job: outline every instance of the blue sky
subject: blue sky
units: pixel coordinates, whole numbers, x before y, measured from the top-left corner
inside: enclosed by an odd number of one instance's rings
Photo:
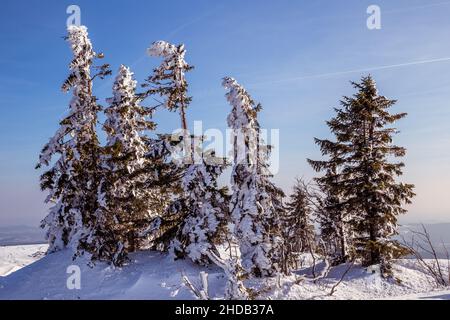
[[[230,108],[226,102],[219,80],[225,75],[233,76],[250,91],[254,99],[262,103],[261,123],[264,128],[280,130],[280,171],[274,180],[288,192],[296,176],[312,177],[313,173],[306,163],[305,158],[318,158],[320,154],[312,138],[329,136],[324,121],[331,118],[341,96],[353,94],[349,80],[357,80],[369,71],[376,79],[382,94],[399,100],[394,110],[410,114],[397,125],[401,132],[394,141],[408,148],[406,173],[402,180],[416,184],[417,195],[402,222],[450,221],[450,147],[450,0],[340,1],[323,0],[309,1],[172,1],[163,3],[154,1],[18,1],[2,0],[0,19],[0,225],[36,225],[45,214],[44,195],[39,190],[38,182],[39,172],[34,170],[40,149],[54,133],[61,117],[65,114],[70,96],[58,90],[67,73],[71,54],[64,40],[67,5],[76,4],[81,7],[81,22],[87,26],[96,51],[103,53],[115,72],[121,63],[130,66],[141,83],[159,61],[144,52],[152,41],[161,40],[185,44],[188,51],[186,60],[196,67],[188,76],[193,102],[187,114],[191,127],[194,120],[202,120],[204,128],[225,129],[225,120]],[[367,7],[372,4],[380,5],[382,24],[381,30],[370,30],[366,28]],[[160,132],[172,131],[179,123],[176,113],[159,112],[156,116]],[[112,79],[96,83],[95,92],[102,103],[110,94]]]

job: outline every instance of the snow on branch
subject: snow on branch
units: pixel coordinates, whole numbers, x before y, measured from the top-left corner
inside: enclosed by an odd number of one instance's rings
[[[175,54],[177,50],[175,45],[169,43],[165,41],[155,41],[147,50],[148,54],[152,56],[159,57],[166,57]]]

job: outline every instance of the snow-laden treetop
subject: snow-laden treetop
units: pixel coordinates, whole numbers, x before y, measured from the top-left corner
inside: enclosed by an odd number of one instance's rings
[[[258,110],[258,108],[246,90],[233,78],[229,77],[224,77],[222,83],[223,87],[230,91],[226,95],[227,100],[233,108],[227,119],[228,126],[233,129],[241,129],[247,127],[257,129],[258,125],[256,118],[256,114]]]
[[[128,66],[120,65],[118,73],[116,77],[113,88],[113,97],[106,100],[109,103],[116,103],[121,102],[124,98],[128,97],[131,99],[134,95],[134,90],[137,84],[137,81],[133,79],[134,72],[133,74]]]
[[[155,57],[163,57],[165,61],[167,69],[174,67],[183,68],[188,66],[184,59],[185,57],[186,51],[183,44],[177,46],[173,44],[161,40],[153,43],[147,50],[148,54]]]
[[[186,129],[187,127],[184,113],[186,108],[191,100],[187,93],[188,84],[185,77],[185,73],[193,68],[185,60],[186,51],[183,44],[178,45],[174,45],[164,41],[155,41],[147,50],[149,55],[163,58],[162,64],[155,69],[153,75],[148,78],[146,86],[152,87],[146,94],[158,94],[166,99],[165,104],[170,111],[180,110],[182,121],[182,128]]]
[[[153,43],[152,44],[147,50],[148,54],[152,56],[159,57],[166,57],[174,54],[178,51],[177,50],[176,46],[165,41],[160,40]]]
[[[67,39],[70,43],[71,49],[75,58],[70,65],[70,69],[74,70],[78,68],[83,65],[84,66],[86,61],[92,60],[97,54],[93,51],[92,44],[88,36],[87,27],[83,26],[70,25],[67,30],[68,32]]]

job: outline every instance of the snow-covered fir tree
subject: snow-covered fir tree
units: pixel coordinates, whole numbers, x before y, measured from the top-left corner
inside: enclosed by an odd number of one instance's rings
[[[183,210],[187,212],[177,233],[176,238],[172,244],[174,252],[178,258],[188,257],[193,261],[202,264],[208,264],[210,260],[206,252],[211,251],[217,252],[216,245],[222,244],[224,231],[228,217],[228,201],[226,189],[218,187],[217,180],[223,171],[225,167],[224,159],[215,157],[215,152],[202,152],[201,142],[199,147],[194,146],[193,149],[198,149],[195,154],[199,157],[194,163],[189,165],[182,180],[182,185],[184,192],[184,206]],[[203,137],[194,137],[193,141],[199,141],[203,141]]]
[[[148,153],[145,155],[151,164],[147,170],[153,172],[153,179],[146,182],[146,187],[158,190],[162,196],[163,203],[160,207],[157,213],[151,220],[150,224],[144,229],[139,232],[141,243],[141,247],[161,251],[167,251],[176,235],[187,211],[185,208],[184,198],[182,197],[183,191],[181,182],[185,170],[184,166],[180,166],[176,159],[173,156],[180,147],[181,140],[178,135],[160,134],[153,138],[148,139]]]
[[[315,236],[314,226],[311,219],[312,212],[310,196],[307,189],[308,187],[304,181],[297,179],[297,180],[286,206],[285,214],[282,219],[283,221],[283,226],[282,231],[284,242],[284,248],[283,252],[287,260],[291,260],[291,264],[296,265],[294,260],[296,259],[299,253],[309,251],[314,248]]]
[[[139,249],[139,230],[145,229],[149,223],[158,213],[164,203],[164,198],[157,188],[149,187],[147,183],[154,179],[154,172],[149,169],[151,163],[146,156],[149,150],[145,132],[154,129],[155,123],[147,119],[152,112],[139,104],[140,100],[135,93],[136,82],[130,69],[122,65],[120,67],[113,86],[113,97],[108,99],[109,107],[105,110],[106,120],[103,127],[107,135],[107,143],[101,155],[102,177],[98,191],[99,207],[96,213],[96,223],[88,239],[93,259],[100,259],[112,262],[115,265],[122,265],[128,253]]]
[[[42,222],[42,227],[47,229],[47,236],[49,243],[49,253],[60,250],[70,245],[82,255],[85,245],[82,240],[92,227],[95,221],[94,214],[98,207],[97,198],[97,190],[99,182],[98,166],[99,144],[96,132],[97,114],[100,108],[92,91],[92,79],[98,76],[102,78],[110,73],[107,64],[100,67],[97,75],[91,76],[91,68],[94,60],[97,56],[92,47],[86,26],[69,26],[66,39],[69,43],[73,54],[73,59],[70,64],[70,72],[61,89],[65,92],[72,90],[72,97],[69,107],[69,113],[60,123],[59,129],[42,150],[37,168],[44,166],[52,167],[41,176],[41,189],[50,191],[46,201],[53,204],[49,213]]]
[[[326,153],[337,151],[344,160],[340,173],[340,178],[337,182],[338,188],[345,197],[346,209],[352,212],[352,219],[348,221],[355,235],[353,240],[357,257],[361,258],[364,266],[380,264],[383,272],[388,275],[390,271],[390,260],[405,253],[405,249],[396,241],[392,237],[397,234],[397,223],[398,215],[406,213],[406,209],[401,205],[410,203],[413,196],[413,185],[397,182],[396,178],[401,175],[405,163],[392,161],[393,158],[405,156],[406,148],[397,146],[392,143],[393,135],[398,131],[390,125],[406,116],[406,113],[391,114],[388,109],[396,103],[379,94],[375,82],[370,75],[362,78],[360,83],[352,83],[357,92],[351,97],[344,97],[341,102],[341,108],[336,110],[337,116],[327,123],[336,138],[339,148],[332,144],[321,143],[322,150]]]
[[[234,231],[239,242],[243,267],[257,276],[268,276],[272,275],[280,270],[280,265],[282,241],[280,226],[280,217],[284,208],[282,201],[284,193],[271,182],[267,163],[271,147],[263,144],[260,138],[260,128],[257,118],[257,114],[261,109],[261,105],[256,105],[244,88],[233,79],[228,77],[223,79],[223,86],[230,91],[225,96],[233,108],[228,117],[228,126],[234,131],[234,163],[231,177],[232,195],[230,203],[231,218],[234,224]]]

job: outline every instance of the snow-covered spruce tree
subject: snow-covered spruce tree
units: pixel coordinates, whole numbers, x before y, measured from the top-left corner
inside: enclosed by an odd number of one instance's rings
[[[145,155],[151,164],[147,170],[153,172],[153,177],[146,182],[145,187],[157,190],[162,196],[163,204],[161,204],[157,213],[151,220],[150,224],[144,229],[139,232],[141,247],[161,251],[167,251],[176,235],[187,211],[184,200],[182,196],[183,190],[181,183],[185,168],[173,159],[173,155],[180,146],[181,141],[179,135],[159,134],[156,138],[149,138],[148,145],[149,152]]]
[[[360,83],[351,83],[358,92],[351,97],[344,97],[341,103],[341,109],[336,110],[337,116],[327,123],[331,130],[335,134],[337,142],[344,146],[339,150],[344,159],[339,186],[346,198],[347,210],[352,210],[352,219],[348,221],[355,233],[354,242],[357,257],[361,258],[364,266],[380,264],[382,272],[386,274],[390,274],[390,260],[405,253],[405,249],[396,241],[391,238],[397,234],[397,216],[407,212],[401,205],[412,201],[414,185],[397,182],[396,178],[402,174],[403,162],[392,162],[392,158],[405,156],[406,148],[397,146],[392,143],[392,137],[398,130],[388,126],[405,117],[406,113],[392,114],[388,111],[396,102],[378,94],[375,82],[370,76],[362,78]]]
[[[187,130],[186,110],[192,98],[188,96],[188,84],[184,74],[192,69],[184,60],[185,52],[184,45],[176,46],[163,41],[156,41],[148,50],[150,55],[163,58],[161,65],[154,70],[152,75],[146,79],[146,83],[141,85],[148,90],[141,95],[145,98],[157,96],[156,100],[163,99],[157,107],[161,106],[166,108],[170,111],[178,111],[180,114],[182,134],[178,137],[171,135],[163,135],[153,141],[153,145],[149,156],[161,162],[161,172],[165,177],[160,177],[160,181],[165,181],[167,193],[170,193],[170,205],[165,209],[164,213],[155,219],[150,227],[145,232],[148,238],[153,240],[152,247],[167,250],[188,212],[187,204],[184,194],[182,179],[186,172],[188,165],[192,163],[192,154],[189,141],[190,137]],[[174,153],[183,154],[182,161],[174,158]],[[175,148],[179,152],[174,152]]]
[[[154,70],[153,75],[147,78],[146,83],[142,85],[149,88],[145,95],[158,95],[164,99],[163,105],[170,111],[176,111],[180,112],[181,126],[182,130],[187,130],[186,109],[193,98],[187,95],[188,85],[184,74],[194,68],[185,62],[185,55],[186,51],[183,44],[176,46],[164,41],[157,41],[148,49],[148,53],[152,56],[164,58],[161,65]]]
[[[283,218],[283,226],[282,230],[284,242],[284,254],[291,259],[295,259],[297,253],[308,251],[314,247],[315,239],[315,235],[314,226],[311,220],[312,210],[306,183],[298,179],[294,185],[293,192],[290,196],[289,200],[286,205],[285,214]]]
[[[354,256],[353,239],[353,232],[350,223],[353,218],[353,212],[348,209],[348,205],[343,187],[345,183],[343,175],[341,174],[342,166],[345,161],[342,155],[347,148],[345,144],[340,142],[333,142],[329,140],[321,140],[316,138],[315,141],[319,146],[323,155],[330,157],[326,160],[320,161],[307,160],[316,172],[324,171],[324,175],[315,179],[321,194],[320,200],[315,212],[316,219],[319,224],[321,241],[325,246],[326,253],[331,259],[333,264],[336,265],[347,262]]]
[[[234,225],[234,231],[239,242],[243,267],[248,271],[259,277],[272,275],[280,270],[280,265],[282,242],[280,226],[280,217],[284,208],[282,201],[284,193],[271,182],[267,162],[271,147],[264,145],[260,139],[260,128],[257,118],[257,114],[261,109],[261,105],[256,105],[244,88],[233,79],[228,77],[223,79],[223,86],[230,91],[225,96],[233,108],[228,117],[228,126],[234,131],[234,163],[231,177],[232,195],[230,202],[231,219]]]
[[[174,240],[172,245],[175,255],[179,258],[189,257],[192,261],[202,264],[207,264],[211,261],[206,253],[208,250],[217,253],[216,245],[223,243],[224,230],[228,217],[228,201],[225,189],[218,187],[217,180],[226,167],[224,159],[215,157],[214,152],[206,152],[202,155],[202,149],[200,145],[196,152],[199,156],[198,160],[188,166],[185,174],[182,180],[182,185],[184,192],[183,200],[186,214]],[[203,137],[194,137],[193,141],[203,140]]]
[[[58,251],[70,245],[81,254],[84,246],[81,240],[88,233],[94,222],[94,214],[98,207],[97,198],[97,190],[99,181],[98,168],[99,143],[96,132],[97,112],[101,109],[92,93],[92,86],[93,78],[98,77],[102,78],[110,73],[107,65],[99,66],[97,75],[91,76],[91,69],[94,59],[103,55],[96,55],[92,48],[91,42],[88,37],[87,28],[83,26],[69,26],[67,38],[73,53],[73,59],[70,65],[70,74],[61,88],[65,92],[72,90],[72,97],[69,108],[69,113],[60,123],[60,127],[56,133],[44,147],[41,153],[37,168],[53,165],[52,167],[41,176],[41,188],[50,192],[45,202],[54,204],[41,224],[43,228],[47,228],[47,236],[49,243],[48,252]]]
[[[96,225],[92,229],[87,241],[93,260],[99,259],[108,261],[116,265],[122,265],[125,261],[128,253],[139,249],[139,231],[147,227],[149,223],[164,203],[164,199],[157,189],[149,187],[145,184],[153,178],[154,173],[148,168],[151,164],[146,156],[148,149],[145,132],[154,129],[155,125],[152,121],[148,120],[151,111],[140,105],[140,101],[135,92],[136,82],[130,69],[121,65],[113,86],[113,97],[108,99],[109,107],[105,109],[106,119],[103,127],[107,135],[107,143],[103,150],[101,157],[102,171],[102,178],[98,189],[99,207],[96,213]]]

